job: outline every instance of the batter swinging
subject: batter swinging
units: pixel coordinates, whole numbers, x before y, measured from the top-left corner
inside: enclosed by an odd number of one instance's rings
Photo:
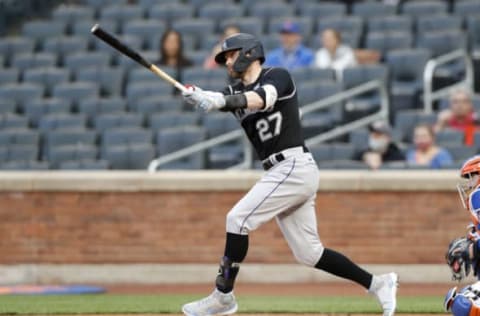
[[[226,243],[216,282],[216,289],[206,298],[184,305],[182,309],[187,316],[220,315],[228,315],[236,312],[238,307],[233,293],[234,283],[239,270],[239,265],[247,255],[248,245],[248,233],[256,229],[264,223],[275,218],[296,259],[302,264],[324,270],[337,276],[351,280],[361,285],[377,298],[383,309],[383,316],[393,316],[396,306],[397,275],[393,273],[378,276],[374,276],[358,266],[342,254],[323,247],[318,235],[315,211],[315,199],[319,181],[319,172],[315,162],[305,145],[301,129],[296,87],[288,71],[281,68],[262,68],[264,57],[262,44],[251,34],[238,33],[226,38],[222,44],[222,51],[216,55],[215,60],[218,64],[225,65],[231,78],[240,79],[238,84],[228,87],[222,92],[204,91],[197,87],[193,87],[183,94],[187,103],[200,107],[206,111],[217,110],[231,112],[237,117],[263,163],[266,173],[236,205],[228,213],[226,223]]]

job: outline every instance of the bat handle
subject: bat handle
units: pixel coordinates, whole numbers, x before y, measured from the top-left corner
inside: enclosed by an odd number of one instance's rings
[[[173,78],[158,67],[156,65],[152,64],[151,63],[150,70],[163,79],[170,83],[175,87],[181,91],[184,92],[188,91],[187,90],[187,88],[182,84]]]

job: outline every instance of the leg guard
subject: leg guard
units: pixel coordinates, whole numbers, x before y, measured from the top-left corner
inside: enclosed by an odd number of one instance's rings
[[[232,262],[230,259],[224,256],[221,261],[219,268],[218,274],[216,280],[216,286],[218,290],[224,293],[230,293],[233,289],[235,280],[239,270],[239,263]]]

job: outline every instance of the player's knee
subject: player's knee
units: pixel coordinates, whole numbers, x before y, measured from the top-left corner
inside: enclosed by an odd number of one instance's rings
[[[309,267],[314,267],[318,261],[320,257],[323,252],[323,248],[322,244],[311,247],[306,247],[302,249],[298,249],[294,250],[293,251],[294,256],[297,261],[298,262]]]
[[[242,230],[244,230],[244,227],[242,227],[244,224],[242,219],[235,210],[231,210],[227,215],[226,220],[226,231],[232,233],[239,234],[243,234]]]

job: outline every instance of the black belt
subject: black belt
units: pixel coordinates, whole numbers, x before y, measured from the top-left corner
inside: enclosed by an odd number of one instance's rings
[[[281,152],[274,155],[274,160],[276,160],[276,162],[272,162],[271,160],[267,158],[262,164],[264,170],[266,171],[273,167],[276,164],[286,159],[284,155]],[[305,154],[306,153],[309,152],[308,148],[305,147],[307,146],[303,146],[303,150]]]

